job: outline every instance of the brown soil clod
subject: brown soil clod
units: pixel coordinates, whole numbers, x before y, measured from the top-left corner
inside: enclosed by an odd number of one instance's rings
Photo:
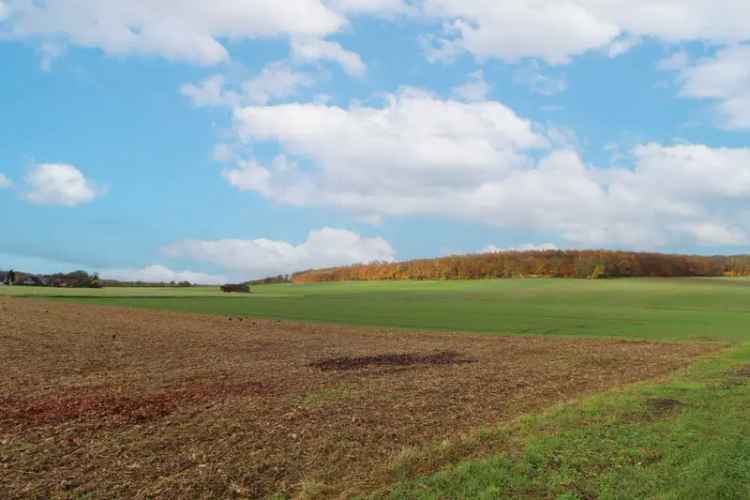
[[[730,389],[747,384],[750,380],[750,365],[742,365],[729,371],[725,380],[723,380],[718,386],[723,389]]]
[[[363,368],[388,366],[399,367],[422,366],[440,366],[466,364],[479,362],[475,359],[462,359],[460,354],[448,351],[429,354],[407,353],[397,354],[386,354],[374,356],[348,357],[330,358],[307,365],[325,371],[341,371],[363,369]]]

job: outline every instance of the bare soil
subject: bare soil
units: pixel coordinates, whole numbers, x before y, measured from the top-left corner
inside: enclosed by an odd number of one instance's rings
[[[331,497],[352,495],[388,484],[388,463],[404,449],[434,442],[584,395],[668,373],[718,346],[581,339],[476,336],[233,318],[0,298],[0,498],[74,498],[88,495],[107,498],[258,498],[278,493],[294,496],[314,488],[318,495]]]

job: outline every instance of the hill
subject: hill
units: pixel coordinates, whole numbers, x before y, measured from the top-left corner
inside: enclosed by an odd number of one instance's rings
[[[548,250],[544,251],[514,251],[452,256],[392,263],[381,262],[299,272],[293,275],[292,280],[296,283],[309,283],[335,281],[496,279],[500,278],[527,277],[589,278],[630,277],[689,277],[750,276],[750,255],[728,256],[705,256],[598,250]]]

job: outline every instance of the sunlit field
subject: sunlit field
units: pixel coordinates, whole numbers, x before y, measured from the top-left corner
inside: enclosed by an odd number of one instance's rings
[[[169,493],[192,497],[363,498],[750,498],[750,281],[742,279],[628,279],[606,280],[529,279],[517,280],[418,282],[370,282],[256,286],[250,295],[225,294],[215,287],[71,289],[0,287],[0,361],[6,369],[0,399],[6,411],[0,418],[0,460],[13,472],[0,487],[0,496],[74,497],[160,496]]]
[[[641,338],[656,340],[713,339],[736,342],[746,338],[750,309],[750,281],[741,279],[684,279],[569,280],[561,279],[417,282],[359,282],[301,285],[271,285],[254,287],[252,295],[228,295],[213,287],[177,288],[106,288],[101,290],[10,287],[0,287],[0,295],[28,296],[59,300],[66,299],[82,303],[136,307],[216,314],[422,329],[482,332],[505,335],[560,335]]]

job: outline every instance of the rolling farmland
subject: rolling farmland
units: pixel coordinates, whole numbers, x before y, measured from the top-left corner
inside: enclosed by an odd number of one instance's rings
[[[675,279],[579,280],[536,279],[457,281],[354,282],[301,285],[272,285],[255,287],[252,296],[229,296],[212,287],[176,288],[108,288],[100,290],[20,287],[0,289],[0,293],[92,304],[150,308],[223,315],[230,315],[406,328],[477,332],[505,335],[551,335],[641,338],[653,340],[706,340],[741,341],[746,338],[747,316],[750,312],[750,280],[742,279],[679,278]]]
[[[750,281],[739,279],[668,279],[381,282],[258,286],[249,296],[228,296],[211,287],[80,290],[14,287],[0,288],[0,360],[6,369],[0,392],[0,464],[9,474],[0,488],[3,497],[45,496],[58,498],[136,496],[324,498],[346,496],[410,498],[521,497],[643,497],[666,492],[675,498],[740,497],[750,489],[750,479],[744,475],[750,431],[743,410],[750,402],[750,347],[746,325],[750,312]]]

